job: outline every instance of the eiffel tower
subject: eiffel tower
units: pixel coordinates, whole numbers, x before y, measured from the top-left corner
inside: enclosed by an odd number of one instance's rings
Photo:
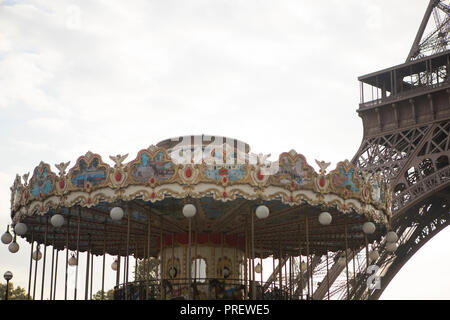
[[[449,48],[450,8],[449,1],[431,0],[405,63],[360,77],[361,91],[361,102],[357,111],[363,122],[364,134],[362,143],[352,161],[358,167],[373,173],[380,173],[390,184],[393,194],[391,227],[399,237],[398,248],[393,255],[384,250],[382,242],[378,247],[380,254],[379,258],[373,262],[379,268],[377,274],[380,278],[381,289],[368,289],[367,282],[368,277],[363,266],[350,283],[350,289],[339,296],[343,299],[378,299],[389,283],[411,257],[434,236],[450,224],[450,167],[449,163],[450,151],[450,53]],[[335,264],[330,271],[330,281],[334,281],[343,268]],[[315,292],[314,298],[321,299],[325,296],[324,281]]]

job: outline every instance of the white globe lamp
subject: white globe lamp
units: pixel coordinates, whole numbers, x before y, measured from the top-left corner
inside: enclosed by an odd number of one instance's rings
[[[59,228],[60,227],[64,224],[64,217],[60,214],[56,214],[51,217],[51,223],[55,228]]]
[[[362,228],[364,233],[367,234],[373,234],[375,232],[376,228],[375,224],[371,222],[366,222],[364,223]]]
[[[32,255],[32,259],[36,261],[38,261],[42,258],[42,254],[39,249],[38,249],[34,251]]]
[[[392,253],[396,251],[398,247],[396,243],[394,242],[388,242],[386,245],[386,249],[387,251]]]
[[[9,227],[8,225],[7,231],[1,236],[1,240],[3,244],[7,244],[11,243],[12,239],[13,239],[11,233],[9,231]]]
[[[268,207],[264,205],[261,205],[257,207],[255,213],[257,217],[257,218],[262,219],[268,218],[270,211]]]
[[[19,248],[19,246],[15,240],[9,244],[8,248],[11,253],[14,253],[18,252]]]
[[[398,238],[397,234],[393,231],[389,231],[386,235],[386,241],[389,242],[397,242]]]
[[[114,221],[118,221],[122,219],[124,215],[124,212],[122,208],[118,207],[113,207],[110,212],[110,216]]]
[[[332,221],[332,217],[330,213],[328,212],[322,212],[319,216],[319,221],[321,225],[330,225]]]
[[[77,265],[77,261],[76,257],[72,254],[71,258],[68,260],[68,264],[71,266],[75,266]]]
[[[377,250],[373,250],[369,252],[369,260],[371,261],[375,261],[379,258],[379,254]]]
[[[22,223],[17,223],[19,224],[16,224],[14,228],[15,234],[20,235],[20,236],[25,235],[27,231],[27,227],[26,224]]]
[[[185,204],[182,211],[183,215],[187,218],[191,218],[195,216],[196,212],[196,207],[192,204]]]

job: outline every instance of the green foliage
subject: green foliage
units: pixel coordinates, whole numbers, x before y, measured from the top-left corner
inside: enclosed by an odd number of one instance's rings
[[[114,300],[114,291],[115,290],[111,289],[106,292],[105,292],[104,296],[104,300]],[[102,290],[99,290],[98,292],[93,295],[93,300],[102,300]]]
[[[12,282],[9,282],[8,300],[28,300],[27,291],[23,288],[18,285],[15,289]],[[6,284],[0,283],[0,300],[5,300],[6,288]]]

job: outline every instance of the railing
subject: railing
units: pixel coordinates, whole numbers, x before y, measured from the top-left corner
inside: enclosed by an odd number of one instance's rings
[[[242,279],[227,279],[227,280],[212,278],[191,279],[191,286],[188,279],[179,279],[173,280],[163,279],[161,282],[159,279],[153,280],[143,280],[121,284],[114,288],[114,300],[207,300],[251,300],[254,296],[256,300],[288,300],[293,299],[292,294],[287,286],[283,286],[279,288],[273,284],[268,287],[263,293],[264,282],[258,281],[247,281],[247,285]],[[253,296],[253,288],[255,288],[255,293]]]
[[[430,85],[426,85],[422,86],[395,94],[391,94],[390,96],[370,101],[366,102],[360,103],[360,109],[363,109],[377,106],[379,105],[406,99],[411,98],[417,95],[417,94],[430,92],[446,87],[450,87],[450,79],[443,82]]]

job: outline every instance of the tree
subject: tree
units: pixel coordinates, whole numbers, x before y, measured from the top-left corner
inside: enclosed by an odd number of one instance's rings
[[[14,290],[14,286],[12,282],[9,282],[8,289],[9,289],[8,294],[8,300],[25,300],[29,299],[27,293],[25,289],[19,286],[17,286]],[[5,300],[6,288],[6,284],[4,284],[0,283],[0,300]]]
[[[155,258],[151,257],[151,258],[145,260],[145,265],[143,260],[137,260],[137,274],[133,271],[136,281],[157,280],[158,276],[159,260]],[[114,289],[109,289],[111,290],[106,291],[104,295],[104,300],[114,300]],[[98,290],[93,296],[93,300],[102,300],[102,290]]]
[[[105,292],[104,296],[104,300],[114,300],[114,289],[111,289],[106,292]],[[102,290],[99,290],[98,292],[93,295],[93,300],[102,300]]]

